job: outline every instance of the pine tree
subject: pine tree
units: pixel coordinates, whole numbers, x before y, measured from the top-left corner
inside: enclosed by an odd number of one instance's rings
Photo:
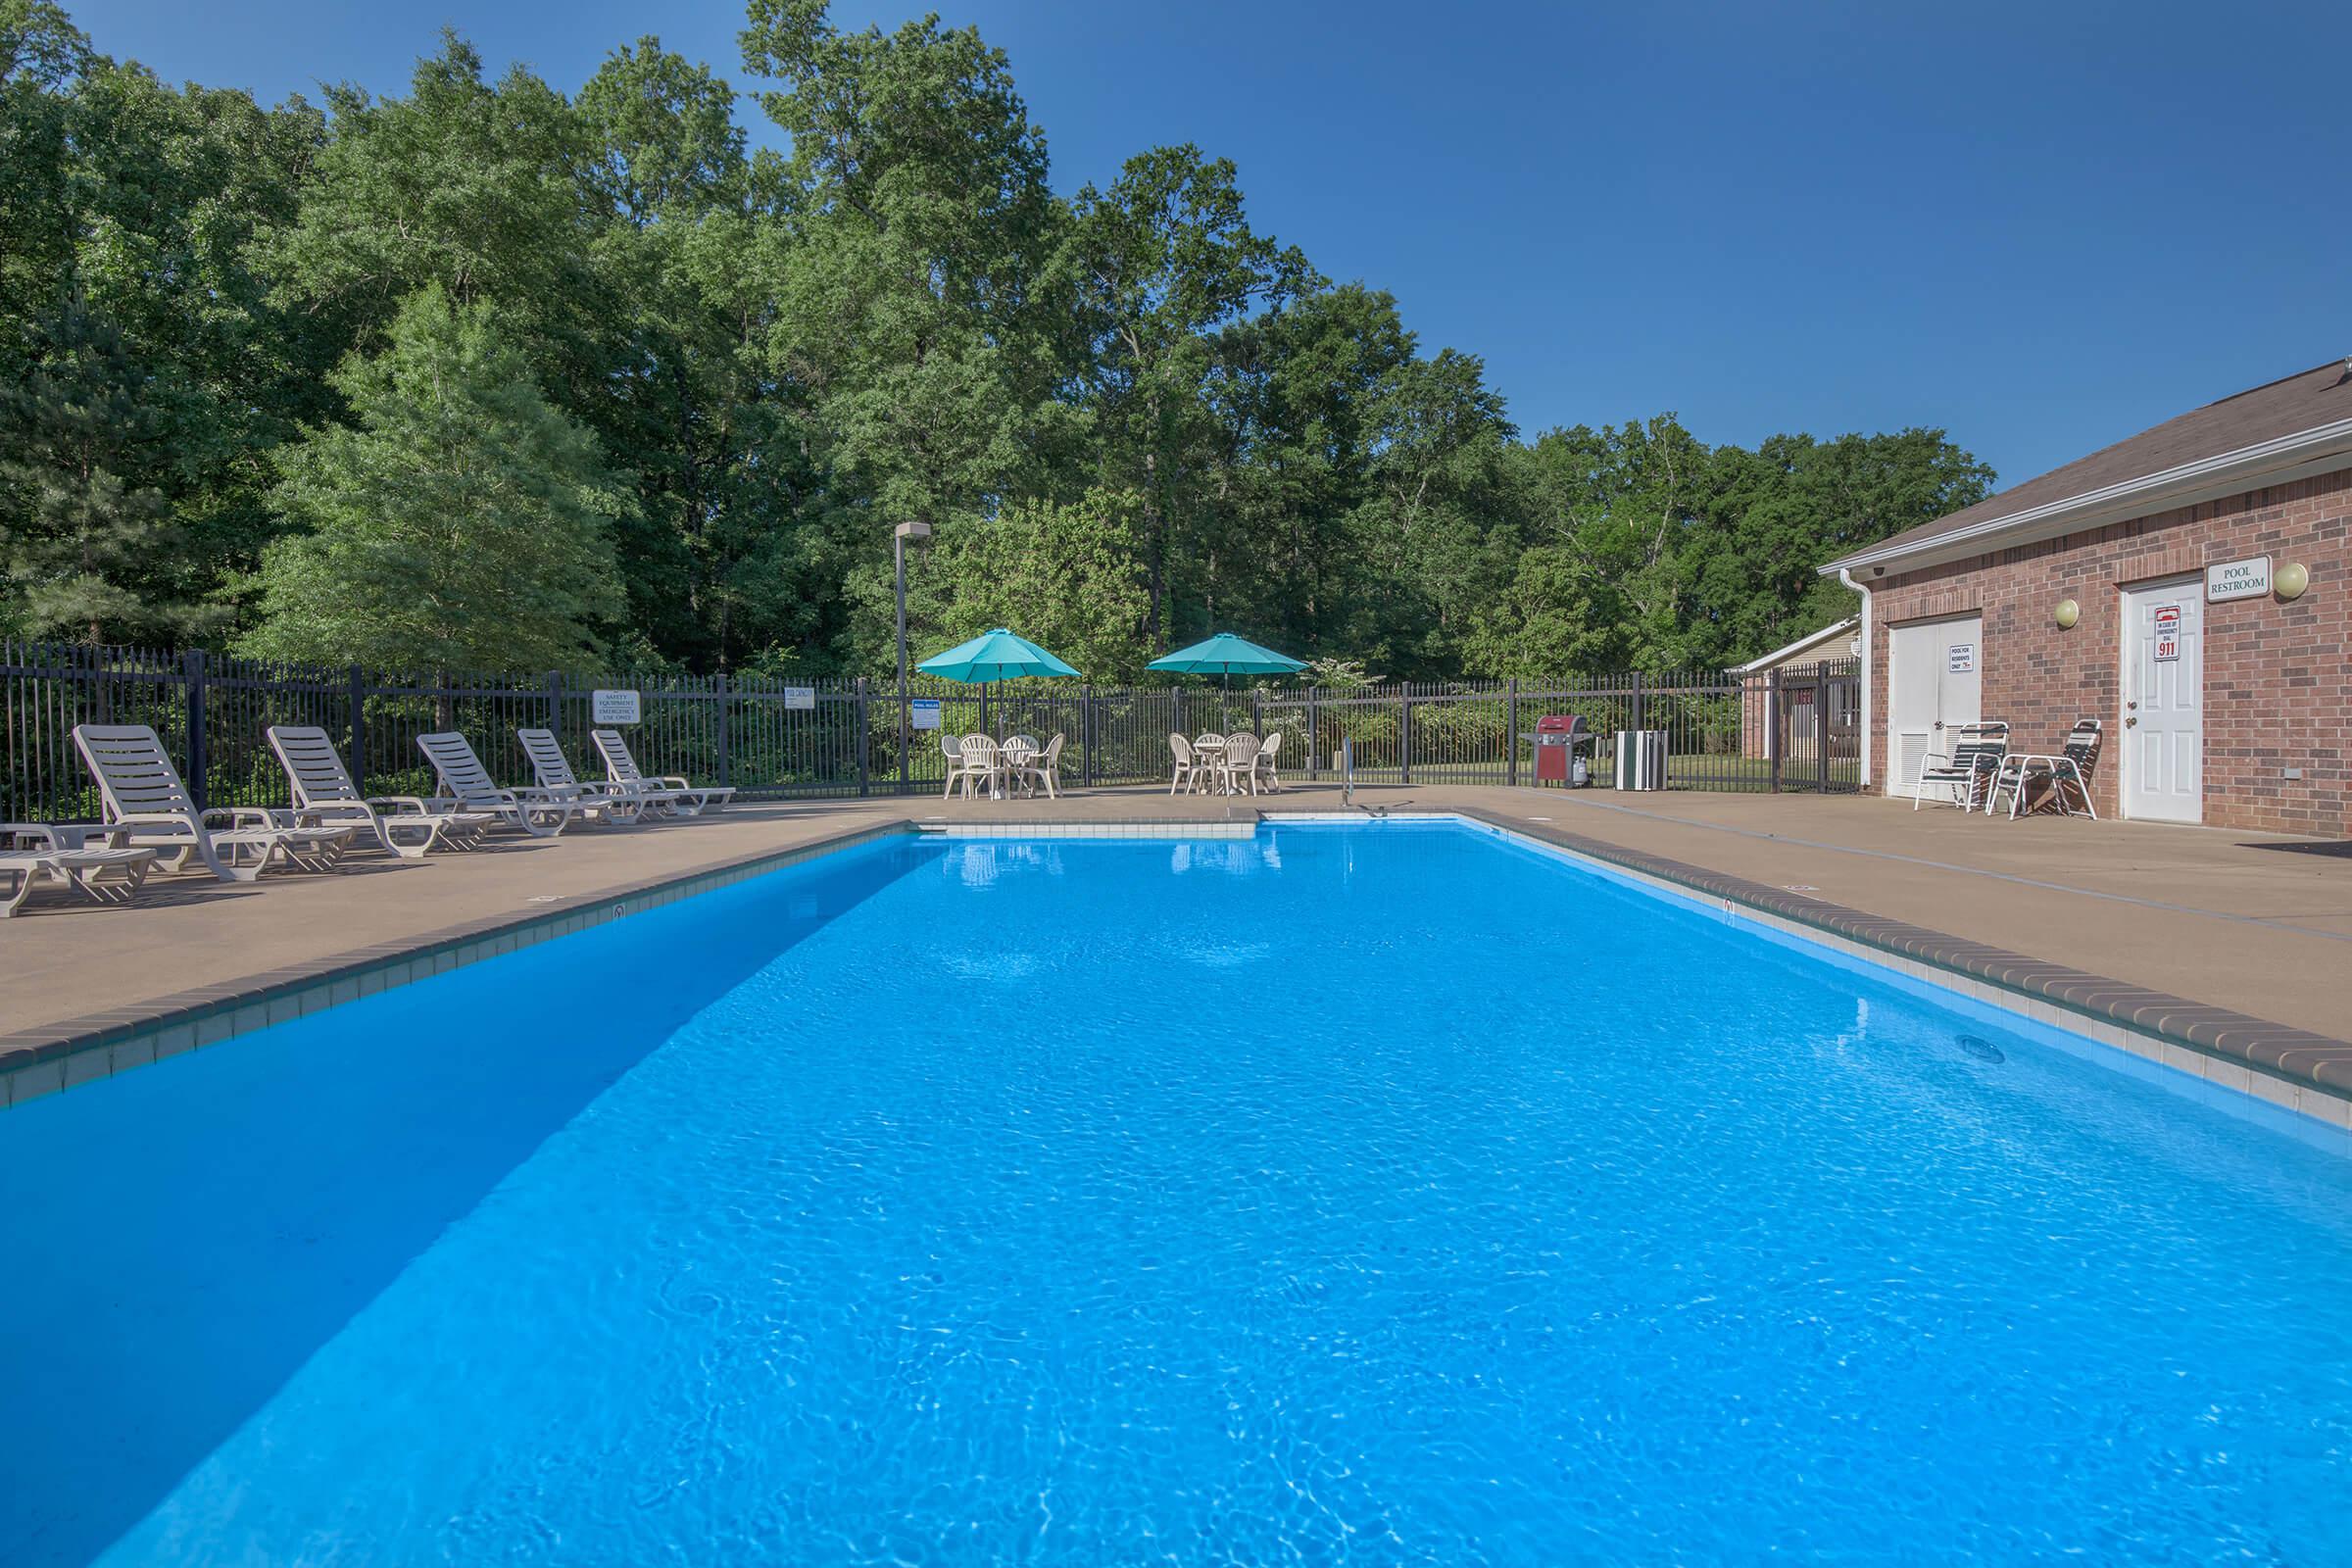
[[[454,307],[438,285],[426,285],[402,305],[380,355],[348,359],[333,376],[357,422],[312,429],[279,454],[278,508],[294,532],[267,550],[259,576],[264,619],[243,645],[254,654],[402,669],[533,671],[570,666],[589,651],[594,624],[619,614],[623,601],[612,544],[612,521],[626,510],[625,496],[606,470],[594,439],[548,403],[521,353],[504,337],[486,304]]]
[[[179,598],[174,586],[187,583],[191,542],[160,481],[189,445],[194,411],[202,402],[169,365],[142,361],[112,322],[74,302],[36,329],[30,365],[13,384],[0,384],[0,559],[6,572],[0,625],[28,635],[75,638],[94,643],[195,634],[213,617],[204,605]]]

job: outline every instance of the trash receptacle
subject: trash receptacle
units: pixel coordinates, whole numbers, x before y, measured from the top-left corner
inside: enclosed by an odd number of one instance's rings
[[[1554,715],[1540,716],[1531,739],[1534,746],[1534,781],[1540,785],[1549,783],[1577,786],[1586,782],[1583,760],[1594,736],[1580,715]]]
[[[1615,732],[1614,785],[1617,790],[1662,790],[1666,787],[1668,757],[1665,731],[1656,730]]]

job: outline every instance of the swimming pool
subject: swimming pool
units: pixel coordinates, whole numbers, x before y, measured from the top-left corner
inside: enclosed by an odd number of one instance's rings
[[[2268,1107],[2172,1092],[2162,1071],[1761,936],[1483,830],[1276,826],[1237,842],[883,840],[77,1089],[0,1114],[0,1322],[11,1372],[0,1384],[0,1562],[1748,1562],[1767,1550],[1850,1560],[2332,1561],[2352,1555],[2352,1157]]]

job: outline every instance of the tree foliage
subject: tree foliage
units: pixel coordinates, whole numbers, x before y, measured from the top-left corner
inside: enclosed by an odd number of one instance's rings
[[[524,356],[504,338],[484,303],[454,306],[436,282],[411,295],[389,326],[385,348],[372,357],[354,356],[332,377],[352,410],[353,422],[321,426],[280,449],[279,506],[299,529],[268,548],[259,576],[263,619],[244,641],[250,652],[295,660],[351,662],[389,669],[560,669],[576,666],[590,648],[590,628],[620,606],[608,523],[627,503],[611,483],[591,437],[547,402]]]
[[[103,640],[232,634],[320,658],[534,668],[595,653],[687,667],[880,673],[892,665],[891,528],[916,518],[938,530],[910,584],[914,638],[928,649],[1010,623],[1107,679],[1214,629],[1234,629],[1299,655],[1406,679],[1715,664],[1757,655],[1849,609],[1814,564],[1982,497],[1991,473],[1935,430],[1709,447],[1670,415],[1521,435],[1475,354],[1421,344],[1386,292],[1324,276],[1249,211],[1235,165],[1192,144],[1142,149],[1106,183],[1062,194],[1004,53],[937,18],[849,29],[818,0],[751,0],[741,40],[750,92],[647,35],[619,48],[571,95],[518,66],[493,77],[463,36],[445,32],[397,95],[339,88],[266,110],[236,90],[176,87],[101,53],[50,0],[0,0],[0,627]],[[742,120],[759,112],[790,150],[753,152]],[[468,559],[480,581],[394,591]]]

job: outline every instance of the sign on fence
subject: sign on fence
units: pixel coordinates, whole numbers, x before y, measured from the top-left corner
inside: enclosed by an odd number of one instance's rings
[[[591,710],[594,722],[600,725],[636,724],[642,721],[641,694],[635,690],[599,690],[592,692]]]
[[[813,686],[784,686],[782,690],[782,707],[788,710],[813,710],[816,706],[816,692]]]
[[[916,730],[939,730],[942,726],[942,705],[939,699],[912,699],[909,705],[910,726]]]

